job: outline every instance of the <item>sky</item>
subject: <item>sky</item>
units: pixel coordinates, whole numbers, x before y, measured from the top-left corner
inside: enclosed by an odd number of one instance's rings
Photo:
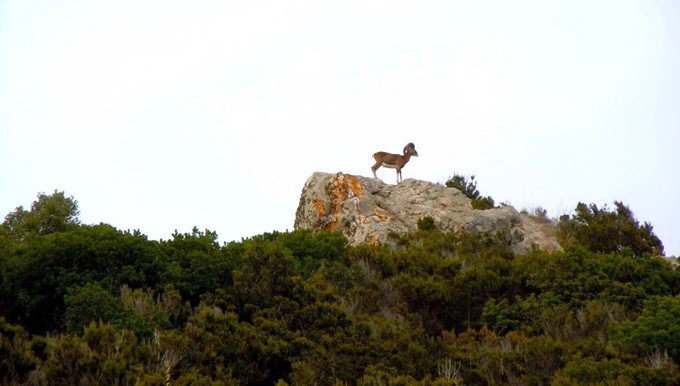
[[[405,144],[413,141],[419,154],[403,169],[403,177],[443,183],[454,174],[475,175],[479,192],[520,209],[545,208],[551,218],[571,213],[579,201],[614,208],[614,200],[628,205],[640,222],[649,222],[666,247],[666,255],[680,255],[680,3],[674,0],[644,1],[260,1],[170,1],[4,0],[0,2],[0,214],[5,215],[21,205],[28,208],[40,192],[62,191],[78,200],[83,224],[108,223],[122,230],[139,230],[153,239],[171,239],[173,232],[190,232],[193,227],[215,231],[223,243],[267,232],[292,230],[300,194],[307,178],[317,171],[371,176],[372,154],[377,151],[401,152]],[[394,169],[379,169],[378,177],[390,184],[397,182]]]

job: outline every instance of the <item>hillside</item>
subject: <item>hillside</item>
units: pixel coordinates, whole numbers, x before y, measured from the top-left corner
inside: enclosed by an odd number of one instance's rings
[[[266,233],[220,246],[217,234],[208,230],[173,234],[170,240],[151,241],[139,231],[125,232],[106,224],[90,225],[80,223],[77,200],[62,193],[40,194],[29,210],[21,207],[6,215],[0,233],[0,384],[61,385],[487,385],[565,385],[610,384],[670,385],[680,383],[680,272],[663,259],[663,247],[649,224],[639,224],[626,206],[617,202],[614,210],[579,203],[573,215],[551,222],[551,236],[563,249],[533,248],[518,250],[519,238],[509,237],[514,232],[531,235],[525,216],[508,207],[475,212],[455,189],[408,179],[395,188],[358,176],[318,174],[306,183],[294,231]],[[455,208],[458,216],[475,216],[468,225],[436,211],[426,202],[438,202],[434,209]],[[389,197],[417,196],[399,211]],[[387,242],[381,243],[381,227],[387,229]]]

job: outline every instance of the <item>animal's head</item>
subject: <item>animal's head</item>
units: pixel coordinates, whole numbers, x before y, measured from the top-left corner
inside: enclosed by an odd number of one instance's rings
[[[409,153],[413,156],[418,157],[418,153],[415,148],[415,146],[413,143],[409,143],[404,147],[403,152],[405,156],[408,152]]]

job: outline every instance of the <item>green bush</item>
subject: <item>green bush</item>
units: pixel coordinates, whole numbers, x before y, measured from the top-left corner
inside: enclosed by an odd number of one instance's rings
[[[652,297],[646,301],[641,315],[636,319],[618,323],[613,326],[613,338],[615,342],[625,349],[637,355],[643,356],[656,351],[666,352],[676,363],[680,363],[680,323],[680,295],[673,297]]]
[[[429,216],[427,216],[422,218],[417,221],[417,229],[423,231],[432,231],[437,230],[437,228],[435,222],[433,218]]]
[[[456,174],[448,179],[445,184],[448,187],[457,189],[464,193],[469,198],[474,209],[481,209],[479,210],[491,209],[495,207],[495,201],[489,196],[481,196],[481,194],[477,188],[477,183],[475,180],[475,176],[473,175],[468,178],[462,175]]]
[[[572,217],[566,215],[562,216],[559,222],[559,240],[563,246],[574,245],[581,245],[594,252],[609,253],[614,253],[630,251],[636,257],[647,255],[664,255],[664,248],[662,242],[653,232],[653,228],[648,222],[640,225],[629,208],[621,202],[615,201],[616,211],[609,210],[606,205],[602,209],[593,204],[587,205],[583,203],[578,204]]]

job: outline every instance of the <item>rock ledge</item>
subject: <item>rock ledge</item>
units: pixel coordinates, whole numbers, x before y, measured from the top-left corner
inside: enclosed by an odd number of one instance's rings
[[[472,208],[471,201],[459,190],[420,180],[408,179],[397,185],[388,185],[377,179],[340,173],[327,173],[317,172],[309,177],[303,188],[294,224],[295,229],[305,228],[314,231],[341,231],[352,245],[363,243],[389,243],[389,233],[403,234],[416,231],[418,220],[429,215],[441,231],[459,231],[486,232],[509,231],[517,241],[513,244],[514,252],[520,254],[529,252],[533,245],[548,251],[561,251],[562,247],[550,233],[553,225],[539,222],[509,206],[486,210],[476,210]]]

